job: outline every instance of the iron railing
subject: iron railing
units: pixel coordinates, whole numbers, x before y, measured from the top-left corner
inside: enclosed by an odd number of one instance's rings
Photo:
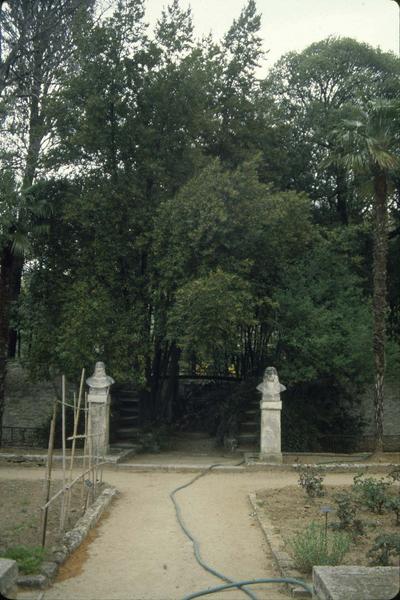
[[[46,435],[42,428],[22,427],[2,426],[2,434],[1,445],[11,447],[46,447]]]

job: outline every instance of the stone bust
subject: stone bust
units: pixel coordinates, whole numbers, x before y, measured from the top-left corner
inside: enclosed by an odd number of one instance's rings
[[[275,399],[279,401],[279,397],[280,393],[287,389],[281,384],[280,384],[278,376],[277,371],[274,367],[267,367],[264,373],[263,381],[257,386],[257,390],[261,392],[263,400],[271,399]]]
[[[95,365],[95,369],[93,375],[85,380],[90,389],[98,393],[107,393],[108,388],[114,383],[113,377],[107,376],[105,370],[105,366],[103,362],[97,362]]]

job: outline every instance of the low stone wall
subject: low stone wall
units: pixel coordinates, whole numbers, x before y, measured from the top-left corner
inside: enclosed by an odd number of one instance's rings
[[[385,385],[385,401],[383,417],[383,434],[384,448],[386,452],[396,452],[400,451],[400,378],[399,381],[387,381]],[[374,389],[371,385],[366,391],[361,400],[361,415],[365,423],[364,431],[357,450],[365,452],[372,452],[374,448],[375,418],[374,395]]]
[[[25,369],[16,361],[10,361],[7,366],[7,374],[5,384],[5,404],[3,418],[3,427],[23,427],[38,428],[42,427],[48,423],[51,417],[53,407],[53,403],[56,395],[53,383],[44,381],[36,382],[31,382]]]

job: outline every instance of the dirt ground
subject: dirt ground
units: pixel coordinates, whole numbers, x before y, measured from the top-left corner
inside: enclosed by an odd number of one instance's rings
[[[114,502],[108,515],[102,519],[91,540],[87,541],[63,567],[54,586],[45,592],[44,600],[171,600],[180,599],[192,592],[219,585],[220,581],[202,569],[195,561],[191,542],[186,539],[178,525],[169,493],[176,487],[189,481],[194,475],[186,473],[128,472],[111,470],[105,470],[105,480],[119,489],[122,495]],[[177,494],[185,522],[200,543],[202,556],[206,562],[234,580],[279,576],[277,570],[248,500],[248,493],[261,489],[280,489],[296,485],[297,477],[296,472],[210,473]],[[0,480],[35,479],[43,477],[44,469],[36,468],[0,468]],[[280,585],[264,585],[253,588],[259,600],[282,600],[289,597]],[[327,474],[327,482],[332,485],[351,484],[352,474]],[[216,600],[226,598],[244,598],[244,594],[235,590],[212,595]],[[18,599],[37,599],[38,592],[19,593]]]
[[[350,486],[325,486],[325,493],[324,497],[310,498],[297,486],[292,486],[281,489],[257,490],[256,494],[258,504],[272,522],[279,530],[285,542],[289,540],[297,533],[305,529],[312,520],[324,526],[325,516],[321,511],[321,507],[326,506],[335,509],[333,494],[337,492],[350,491]],[[398,533],[399,528],[395,523],[395,513],[374,514],[366,510],[360,510],[358,516],[366,525],[364,535],[358,537],[352,542],[349,553],[344,556],[343,564],[352,565],[371,566],[365,554],[371,547],[375,538],[382,533]],[[334,512],[328,515],[328,523],[334,523],[337,519]]]
[[[41,512],[40,507],[44,502],[44,480],[14,479],[0,479],[0,496],[1,500],[0,521],[0,553],[13,546],[22,545],[32,547],[41,545]],[[60,540],[61,536],[59,528],[60,523],[61,495],[51,506],[48,512],[48,523],[46,535],[46,547],[50,548]],[[82,498],[82,486],[76,486],[72,491],[70,516],[67,525],[70,530],[84,511],[84,505],[88,488],[84,489]],[[50,497],[61,488],[61,480],[52,482],[50,490]]]

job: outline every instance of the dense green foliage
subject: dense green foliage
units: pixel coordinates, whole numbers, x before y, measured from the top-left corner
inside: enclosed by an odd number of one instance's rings
[[[258,81],[255,70],[261,58],[260,20],[254,0],[249,0],[222,40],[195,40],[190,10],[182,10],[175,0],[163,11],[152,36],[146,31],[143,0],[120,0],[111,16],[96,19],[90,2],[68,25],[70,33],[69,51],[60,69],[54,71],[46,99],[40,106],[40,132],[34,140],[37,152],[21,175],[9,155],[19,134],[10,123],[23,127],[35,107],[19,109],[13,81],[1,99],[1,119],[9,129],[7,142],[1,147],[0,194],[0,241],[4,252],[21,242],[26,259],[18,310],[3,316],[8,327],[11,313],[21,333],[23,359],[37,377],[62,371],[75,380],[83,365],[88,369],[100,358],[117,381],[134,380],[148,395],[152,418],[171,421],[179,411],[176,380],[179,373],[234,375],[245,380],[259,375],[268,363],[275,365],[288,388],[287,434],[293,415],[304,422],[304,435],[315,438],[318,432],[343,432],[344,414],[372,378],[372,247],[373,195],[371,168],[361,172],[332,159],[344,150],[336,134],[342,122],[379,99],[390,102],[400,98],[400,59],[349,39],[329,39],[281,58],[264,81]],[[395,255],[399,244],[399,173],[393,162],[388,173],[389,277],[388,281],[389,367],[400,361],[398,301],[400,283]],[[390,151],[399,155],[398,137]],[[309,411],[319,416],[310,420]]]

